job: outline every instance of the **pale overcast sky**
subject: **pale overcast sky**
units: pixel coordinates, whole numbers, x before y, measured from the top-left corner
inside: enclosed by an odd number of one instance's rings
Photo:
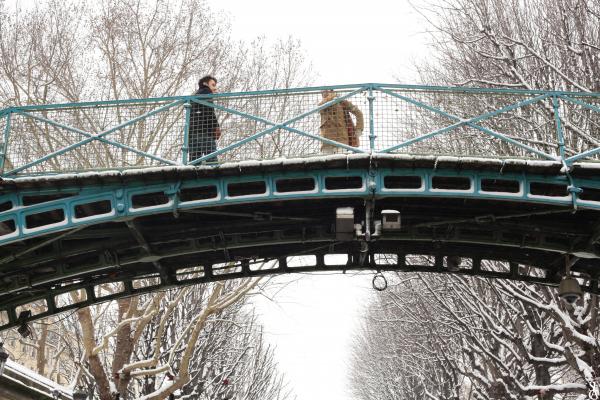
[[[315,83],[325,85],[374,82],[387,83],[411,83],[415,80],[414,61],[424,56],[426,51],[424,44],[427,40],[423,18],[410,6],[423,0],[368,1],[346,0],[305,0],[296,2],[277,0],[207,0],[213,10],[223,10],[232,20],[233,33],[236,37],[248,40],[261,36],[271,39],[293,37],[300,40],[319,77]]]
[[[369,1],[307,0],[292,2],[277,0],[209,0],[212,9],[224,11],[231,18],[234,36],[248,41],[261,35],[274,40],[290,36],[299,39],[317,74],[315,85],[329,85],[373,82],[386,83],[415,83],[414,62],[425,55],[427,37],[422,19],[411,7],[407,0],[386,1],[374,0]],[[373,292],[370,275],[336,275],[303,276],[280,292],[273,302],[260,297],[253,298],[262,319],[268,341],[277,346],[277,359],[299,400],[347,400],[352,398],[349,390],[348,375],[350,364],[352,333],[359,325],[364,306]],[[299,276],[276,277],[275,282],[286,281]]]
[[[289,386],[297,395],[298,400],[347,400],[352,398],[349,388],[348,373],[350,367],[352,334],[359,325],[359,319],[370,296],[373,292],[370,274],[355,275],[349,272],[345,274],[293,275],[280,276],[273,279],[271,290],[279,290],[272,300],[261,296],[253,296],[252,300],[256,307],[256,312],[263,324],[266,340],[277,348],[275,353],[281,372],[285,373]],[[283,286],[283,282],[288,282],[287,286]]]

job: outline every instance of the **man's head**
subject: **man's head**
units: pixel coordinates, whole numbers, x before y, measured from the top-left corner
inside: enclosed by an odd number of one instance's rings
[[[201,88],[205,86],[209,88],[213,94],[217,92],[217,80],[212,76],[208,75],[203,77],[199,80],[199,87]]]

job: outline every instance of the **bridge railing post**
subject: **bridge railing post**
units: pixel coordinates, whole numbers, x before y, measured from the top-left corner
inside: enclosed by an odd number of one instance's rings
[[[553,112],[555,121],[555,125],[557,137],[557,141],[559,149],[559,154],[562,162],[564,163],[566,162],[565,153],[565,144],[564,137],[561,124],[560,111],[559,107],[558,98],[555,94],[552,97]]]
[[[374,102],[375,98],[373,94],[373,85],[369,85],[368,93],[369,111],[369,148],[372,153],[375,148],[375,138],[376,138],[374,130]]]
[[[189,100],[184,103],[185,116],[184,129],[184,133],[182,151],[182,165],[188,165],[189,143],[189,132],[191,113],[191,104]]]
[[[8,144],[9,138],[12,112],[10,112],[5,115],[6,120],[3,135],[2,142],[0,148],[0,175],[4,174],[4,168],[6,156],[8,149]]]

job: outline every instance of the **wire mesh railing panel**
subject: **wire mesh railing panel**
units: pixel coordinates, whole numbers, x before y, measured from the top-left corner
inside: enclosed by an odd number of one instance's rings
[[[568,96],[572,99],[583,104],[577,104],[564,99],[560,103],[560,113],[565,146],[565,157],[575,156],[582,153],[600,149],[600,98],[594,97],[586,97]],[[600,161],[600,152],[586,157],[589,160]]]
[[[121,168],[165,165],[150,156],[154,155],[166,159],[177,160],[181,153],[185,120],[182,105],[175,106],[151,115],[147,114],[168,103],[136,103],[132,104],[95,107],[78,107],[34,110],[12,114],[9,145],[5,170],[22,169],[27,173],[78,171],[88,169]]]
[[[498,157],[539,158],[541,157],[526,150],[495,137],[483,133],[479,130],[468,126],[461,126],[447,132],[432,137],[426,140],[408,145],[393,152],[394,153],[422,155],[436,155],[464,157],[479,157],[483,158]]]
[[[387,150],[395,146],[403,145],[392,151],[396,153],[405,153],[410,152],[404,146],[415,140],[415,145],[410,146],[413,150],[421,148],[420,153],[427,153],[432,150],[426,139],[421,141],[420,138],[427,134],[456,123],[453,119],[431,109],[436,93],[420,92],[399,93],[395,91],[390,93],[374,92],[373,108],[375,143],[375,151]]]
[[[133,152],[123,151],[118,152],[111,146],[95,142],[81,145],[70,151],[59,154],[50,159],[32,165],[25,170],[26,173],[31,174],[69,172],[92,170],[133,168],[165,166],[168,164],[155,160],[140,156]]]
[[[270,128],[272,125],[235,114],[221,111],[217,113],[220,123],[221,134],[212,150],[207,145],[201,146],[201,155],[205,155],[220,149],[226,149],[252,137]],[[253,148],[252,141],[247,144],[234,147],[218,157],[219,161],[227,162],[251,159],[259,159],[260,155],[258,148]],[[227,105],[236,110],[241,109],[235,104]],[[196,157],[190,157],[191,160]]]
[[[385,90],[382,94],[375,97],[375,115],[377,139],[375,149],[397,153],[434,154],[458,154],[466,156],[522,156],[537,157],[541,155],[522,150],[528,146],[542,153],[556,154],[557,143],[556,134],[549,125],[553,123],[550,117],[543,118],[535,112],[540,108],[539,103],[527,104],[535,96],[486,93],[472,93],[441,91],[413,91]]]
[[[239,142],[239,146],[226,151],[223,155],[219,157],[219,161],[233,161],[270,159],[284,157],[299,157],[314,153],[314,150],[306,150],[311,147],[310,143],[316,141],[302,134],[318,135],[318,119],[314,113],[298,118],[315,108],[316,93],[304,93],[300,94],[273,96],[259,96],[252,98],[235,98],[215,101],[215,104],[237,111],[233,112],[218,111],[217,115],[220,122],[221,136],[218,142],[218,148],[225,149]],[[280,124],[289,129],[278,128]]]
[[[546,154],[547,158],[559,156],[559,143],[550,99],[545,99],[535,103],[523,105],[503,112],[481,121],[477,122],[477,125],[490,131],[489,135],[496,133],[503,136],[502,146],[490,149],[492,155],[499,156],[513,156],[536,158],[542,157],[541,153]],[[516,104],[528,99],[516,99]]]
[[[277,129],[277,130],[253,140],[248,141],[241,145],[218,156],[218,162],[233,162],[253,160],[266,160],[282,158],[289,158],[306,157],[320,154],[320,145],[318,140],[303,137],[285,130]]]
[[[153,112],[166,104],[140,104],[132,107],[125,113],[121,112],[119,125],[126,125],[102,137],[115,142],[112,151],[112,155],[117,157],[118,167],[137,167],[161,165],[165,165],[165,162],[159,162],[151,156],[177,163],[181,159],[185,126],[185,113],[183,103],[141,118],[140,117]],[[126,122],[134,120],[140,118],[130,125]]]
[[[593,94],[428,87],[368,84],[362,85],[223,94],[212,96],[194,96],[15,108],[6,110],[0,120],[0,133],[4,134],[6,123],[10,120],[3,169],[5,175],[65,172],[94,169],[115,169],[252,160],[261,160],[359,152],[378,152],[412,154],[555,159],[559,157],[600,161],[600,97]]]
[[[75,144],[86,137],[79,133],[59,127],[47,122],[40,121],[35,118],[39,112],[30,112],[29,115],[12,114],[11,119],[11,123],[10,136],[8,142],[8,151],[6,157],[5,170],[10,170],[16,168],[21,168],[33,162]],[[51,166],[46,163],[47,171],[56,171],[61,170],[60,165],[55,165]],[[39,117],[52,118],[56,111],[52,112],[46,112]],[[35,168],[26,172],[45,172],[39,168]],[[50,163],[56,161],[51,159]],[[86,162],[83,158],[82,162]]]

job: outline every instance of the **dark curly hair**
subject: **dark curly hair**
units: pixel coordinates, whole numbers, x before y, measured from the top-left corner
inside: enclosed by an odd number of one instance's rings
[[[199,88],[201,88],[207,84],[212,80],[214,80],[216,84],[217,83],[217,79],[210,75],[208,75],[203,77],[198,81]]]

